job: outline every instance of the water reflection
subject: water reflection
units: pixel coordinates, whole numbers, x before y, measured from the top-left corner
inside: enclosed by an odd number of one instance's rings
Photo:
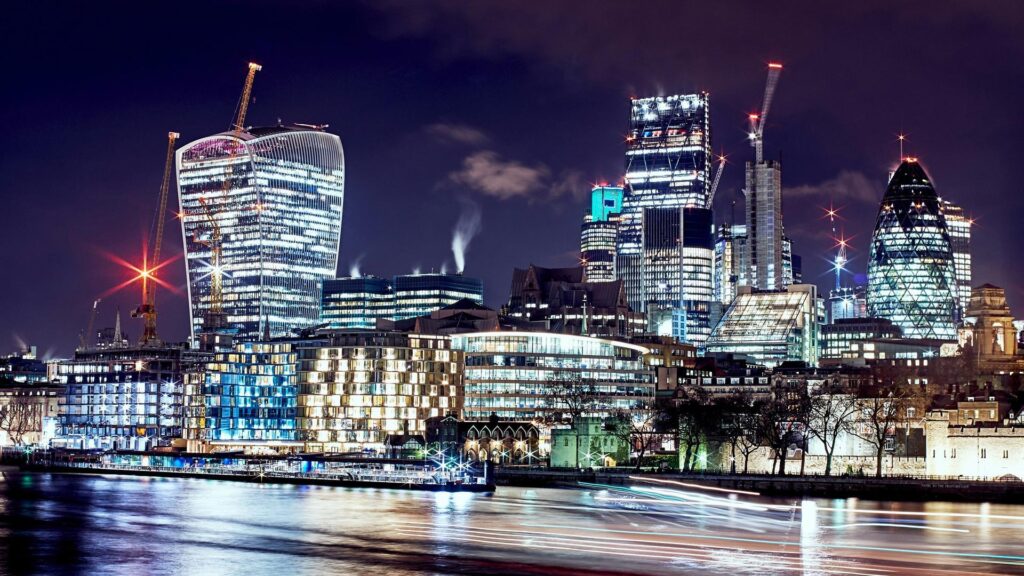
[[[279,485],[256,485],[196,479],[157,479],[55,475],[12,475],[0,482],[0,573],[21,574],[357,574],[498,574],[545,573],[557,569],[579,574],[698,572],[709,574],[848,574],[889,576],[895,574],[1024,573],[1024,559],[1017,550],[1024,533],[1024,507],[1006,505],[767,499],[743,493],[723,494],[680,485],[588,486],[579,490],[501,488],[494,496]]]

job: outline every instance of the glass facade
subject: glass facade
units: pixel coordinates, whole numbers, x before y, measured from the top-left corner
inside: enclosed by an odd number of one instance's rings
[[[67,386],[60,411],[57,438],[59,446],[83,449],[125,449],[142,450],[169,444],[171,440],[182,436],[184,393],[183,373],[199,363],[206,356],[178,347],[126,347],[120,348],[78,350],[73,359],[62,361],[57,365],[58,380]]]
[[[642,358],[649,350],[640,346],[590,337],[548,333],[516,332],[491,332],[454,335],[452,339],[452,347],[465,353],[465,392],[463,418],[467,420],[486,420],[493,412],[500,418],[517,421],[552,418],[556,412],[565,412],[558,381],[576,378],[593,382],[596,395],[591,416],[606,416],[618,410],[629,410],[648,405],[653,401],[655,384],[653,370],[646,366]]]
[[[863,284],[852,287],[844,287],[831,291],[827,303],[828,323],[834,323],[838,320],[864,318],[868,317],[866,296],[867,288]]]
[[[889,319],[901,329],[905,338],[956,340],[956,324],[958,313],[958,296],[954,258],[947,226],[935,190],[923,168],[916,161],[908,160],[901,164],[891,179],[881,204],[873,236],[869,258],[867,303],[869,316]]]
[[[243,133],[228,132],[194,141],[177,151],[177,174],[193,336],[199,333],[210,305],[213,229],[211,218],[220,230],[223,306],[229,327],[237,328],[240,339],[258,339],[267,323],[271,335],[289,334],[292,329],[319,323],[321,281],[335,276],[342,220],[344,169],[342,146],[337,136],[313,129],[277,127],[252,129]]]
[[[955,269],[960,315],[962,319],[970,303],[972,288],[972,260],[970,250],[971,228],[974,222],[965,215],[963,208],[949,201],[942,200],[942,209],[949,234]]]
[[[718,229],[715,245],[714,281],[714,300],[725,306],[731,304],[736,297],[740,274],[743,267],[743,260],[746,255],[746,225],[722,225]]]
[[[307,452],[323,452],[384,451],[384,442],[388,434],[425,434],[425,419],[461,410],[462,379],[462,353],[453,350],[448,337],[373,331],[337,332],[328,336],[330,342],[298,349],[299,368],[298,424]]]
[[[740,284],[762,290],[777,290],[787,286],[787,274],[792,280],[792,263],[790,254],[790,269],[787,273],[784,250],[784,236],[782,216],[782,201],[781,167],[777,161],[747,162],[746,167],[745,202],[747,234],[745,268],[741,273]]]
[[[815,285],[795,284],[782,291],[755,291],[747,287],[741,288],[735,300],[711,335],[706,347],[708,353],[730,353],[747,355],[754,362],[772,367],[788,360],[803,361],[816,366],[818,359],[818,326],[817,291]]]
[[[447,274],[427,273],[401,276],[396,276],[393,283],[395,296],[395,321],[427,315],[434,311],[466,298],[477,304],[483,304],[483,281],[458,274]]]
[[[392,284],[389,280],[370,276],[341,278],[324,281],[322,290],[321,321],[331,329],[347,329],[352,328],[371,329],[376,328],[376,321],[380,319],[393,320],[395,315],[395,296]]]
[[[291,444],[298,445],[296,355],[291,343],[251,342],[236,344],[233,350],[217,353],[204,370],[186,374],[185,438],[215,444],[240,445],[266,444],[271,445]]]
[[[592,188],[590,213],[585,216],[581,231],[581,261],[584,266],[587,282],[601,282],[614,281],[616,277],[615,271],[616,241],[618,234],[620,216],[622,209],[623,187],[601,185]]]
[[[821,359],[842,359],[844,354],[851,350],[852,343],[876,339],[901,338],[900,329],[887,320],[878,318],[863,318],[852,317],[836,319],[832,323],[821,327]]]
[[[645,267],[647,249],[659,252],[661,248],[644,246],[645,214],[651,209],[682,208],[708,208],[710,166],[707,159],[711,156],[709,102],[708,93],[694,94],[632,99],[629,132],[627,138],[625,186],[616,253],[616,275],[625,282],[627,299],[634,310],[646,312],[648,303],[657,301],[657,295],[646,293],[647,288],[671,284],[669,276],[678,277],[678,266],[663,266]]]

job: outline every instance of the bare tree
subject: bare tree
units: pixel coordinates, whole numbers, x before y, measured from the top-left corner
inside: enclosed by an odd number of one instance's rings
[[[810,435],[817,438],[822,443],[826,457],[825,476],[831,475],[832,462],[838,440],[841,434],[852,432],[854,419],[858,410],[858,405],[856,397],[831,387],[824,388],[810,397],[808,404],[807,430]]]
[[[548,383],[553,397],[550,400],[554,407],[562,412],[559,420],[564,421],[567,415],[576,431],[576,458],[577,466],[580,466],[580,437],[584,431],[580,428],[580,418],[595,411],[597,407],[598,393],[595,381],[590,378],[584,378],[581,374],[574,372],[557,372]]]
[[[907,409],[912,404],[915,394],[911,387],[904,385],[895,385],[874,390],[857,401],[861,416],[853,430],[855,434],[874,448],[876,460],[876,477],[882,477],[882,464],[887,445],[887,439],[895,437],[897,427],[906,420]]]
[[[729,444],[731,449],[730,468],[730,473],[736,473],[737,449],[744,455],[744,474],[748,467],[749,456],[758,448],[754,426],[755,413],[754,408],[754,402],[749,392],[743,391],[714,401],[718,418],[718,424],[716,428],[716,435],[720,440]]]
[[[636,471],[640,471],[646,453],[654,447],[661,432],[659,422],[661,416],[657,410],[644,408],[630,411],[618,411],[615,415],[615,435],[622,442],[627,445],[630,453],[635,450],[637,454],[635,467]]]
[[[693,469],[700,447],[706,440],[713,426],[717,425],[717,420],[712,416],[710,394],[703,387],[695,387],[684,390],[682,399],[676,401],[673,407],[671,417],[675,418],[678,425],[679,440],[684,448],[684,455],[682,463],[682,471],[687,472]]]
[[[772,450],[774,459],[779,462],[778,475],[785,475],[786,457],[789,446],[801,438],[801,429],[805,420],[804,415],[799,412],[803,404],[798,405],[791,400],[771,399],[760,403],[755,426],[758,437],[762,440],[763,444]]]
[[[13,444],[18,445],[22,444],[25,435],[32,430],[36,420],[35,415],[36,405],[29,396],[21,395],[15,395],[10,397],[8,402],[0,407],[0,431],[5,432]]]

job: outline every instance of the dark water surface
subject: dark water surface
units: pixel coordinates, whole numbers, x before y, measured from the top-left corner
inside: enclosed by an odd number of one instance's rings
[[[1024,573],[1024,506],[1008,505],[766,499],[753,495],[710,492],[679,485],[636,485],[633,489],[588,487],[577,490],[502,488],[492,495],[261,485],[206,480],[7,473],[0,480],[0,574],[105,574],[128,575],[201,574],[285,575],[342,574],[698,574],[851,574],[855,575]]]

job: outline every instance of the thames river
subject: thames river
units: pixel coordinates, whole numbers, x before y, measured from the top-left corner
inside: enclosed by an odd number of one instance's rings
[[[585,486],[578,489],[501,488],[493,495],[262,485],[205,480],[7,473],[0,482],[0,574],[162,575],[167,574],[319,575],[326,574],[731,574],[842,574],[859,575],[1024,573],[1024,505],[877,502],[846,500],[765,499],[756,495],[699,490],[683,484],[649,483],[628,487]]]

